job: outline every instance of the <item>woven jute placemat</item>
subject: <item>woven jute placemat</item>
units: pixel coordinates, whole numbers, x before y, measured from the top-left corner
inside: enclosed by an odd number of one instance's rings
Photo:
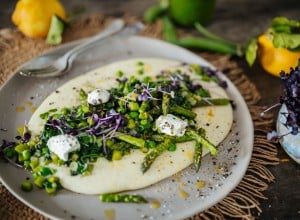
[[[244,98],[250,111],[254,124],[255,132],[253,154],[247,172],[238,186],[225,198],[217,204],[209,209],[189,218],[192,219],[227,219],[231,217],[242,219],[254,219],[261,212],[259,200],[266,199],[263,193],[267,188],[270,182],[274,181],[274,177],[267,167],[278,164],[277,152],[275,144],[266,140],[266,132],[271,130],[273,116],[270,114],[261,119],[259,113],[265,108],[257,104],[261,97],[256,88],[249,80],[239,67],[235,61],[231,60],[229,56],[217,54],[201,52],[196,52],[201,56],[210,62],[226,74],[229,79],[235,84]],[[43,39],[31,39],[24,36],[16,29],[2,29],[0,32],[0,85],[4,83],[14,72],[21,64],[37,56],[51,48]],[[18,200],[0,183],[0,219],[46,219],[45,217],[28,207]],[[90,36],[98,32],[106,26],[113,18],[104,17],[100,15],[92,15],[79,18],[73,21],[68,29],[64,32],[63,41],[67,42],[85,37]],[[149,37],[158,38],[162,38],[162,31],[161,22],[156,23],[148,26],[142,34]],[[136,19],[128,16],[124,18],[128,23]]]

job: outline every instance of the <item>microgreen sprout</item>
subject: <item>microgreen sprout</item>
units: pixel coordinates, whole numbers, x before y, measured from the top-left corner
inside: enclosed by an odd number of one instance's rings
[[[280,98],[280,102],[272,106],[261,113],[261,117],[268,111],[278,106],[285,105],[287,109],[287,113],[280,113],[286,118],[286,122],[283,125],[289,129],[289,133],[285,134],[279,136],[275,134],[275,130],[268,134],[268,139],[279,139],[289,134],[296,135],[299,133],[300,121],[300,98],[299,100],[300,94],[300,67],[299,65],[296,67],[291,69],[289,73],[282,71],[280,74],[280,78],[283,91],[283,95]]]

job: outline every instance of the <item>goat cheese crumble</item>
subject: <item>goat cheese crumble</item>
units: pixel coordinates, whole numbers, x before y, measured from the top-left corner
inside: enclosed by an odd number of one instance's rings
[[[99,104],[108,102],[110,98],[110,94],[107,90],[103,89],[96,89],[92,91],[93,92],[88,93],[87,102],[92,105],[99,105]]]
[[[159,132],[172,136],[183,136],[185,133],[186,128],[188,125],[188,124],[187,120],[183,120],[179,118],[172,114],[168,114],[166,115],[162,115],[156,120],[155,125]]]
[[[64,134],[62,134],[60,135],[54,136],[50,138],[47,142],[47,145],[50,151],[56,154],[61,160],[66,161],[68,160],[68,155],[69,153],[80,149],[80,144],[77,138],[73,136]]]

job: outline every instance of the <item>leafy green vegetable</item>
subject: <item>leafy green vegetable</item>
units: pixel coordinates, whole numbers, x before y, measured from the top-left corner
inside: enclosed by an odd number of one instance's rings
[[[258,47],[257,43],[257,39],[256,38],[252,38],[247,46],[246,53],[245,55],[247,63],[251,66],[253,65],[256,59]]]
[[[278,33],[282,33],[281,32],[290,34],[294,32],[295,29],[300,27],[300,22],[296,20],[289,19],[285,17],[275,17],[274,19],[273,17],[271,24],[271,28],[272,28],[274,32]]]
[[[280,33],[275,33],[277,34],[273,34],[273,45],[277,48],[286,48],[291,50],[295,50],[300,49],[300,34],[296,34]]]
[[[46,40],[47,43],[52,45],[56,45],[61,43],[62,41],[62,35],[64,28],[65,25],[63,20],[58,17],[59,16],[53,15],[51,19],[51,23],[50,27]]]

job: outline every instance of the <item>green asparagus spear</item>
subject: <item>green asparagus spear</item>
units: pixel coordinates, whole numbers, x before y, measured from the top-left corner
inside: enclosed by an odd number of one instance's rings
[[[190,110],[189,110],[177,105],[172,105],[174,106],[170,106],[170,112],[173,113],[177,114],[182,115],[190,119],[194,119],[197,115],[196,113]]]
[[[226,105],[230,104],[230,100],[229,99],[221,98],[217,98],[213,99],[209,98],[209,99],[204,98],[200,100],[199,100],[194,107],[198,107],[211,106]]]
[[[186,135],[193,138],[197,143],[201,143],[203,147],[205,147],[209,150],[212,155],[216,155],[218,150],[217,150],[216,146],[215,146],[204,137],[198,134],[196,131],[192,130],[187,130],[186,133]]]
[[[106,193],[108,194],[103,194],[99,195],[99,199],[103,202],[110,202],[133,203],[148,203],[148,202],[143,196],[139,195],[120,194],[118,194]]]
[[[141,138],[134,137],[130,135],[125,134],[118,132],[114,133],[116,134],[116,138],[123,141],[133,145],[140,148],[144,148],[145,146],[145,140]]]
[[[164,142],[160,144],[149,153],[147,154],[142,163],[141,169],[144,174],[150,167],[156,158],[163,152],[168,148],[171,142],[171,140],[166,138]]]
[[[155,134],[151,136],[151,139],[157,142],[163,142],[166,140],[164,139],[169,139],[176,143],[178,143],[190,141],[194,140],[194,139],[190,137],[185,135],[181,136],[172,136],[160,134]]]
[[[193,159],[193,165],[197,173],[199,170],[201,165],[202,153],[203,149],[202,148],[202,144],[198,142],[196,142],[195,147],[195,149]]]
[[[163,93],[162,100],[162,107],[163,115],[167,115],[169,111],[170,105],[170,96],[167,94]]]

